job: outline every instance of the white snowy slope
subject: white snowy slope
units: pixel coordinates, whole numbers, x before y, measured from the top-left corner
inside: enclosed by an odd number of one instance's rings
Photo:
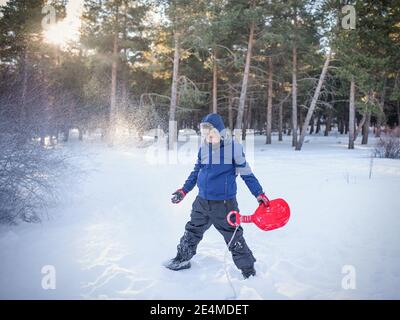
[[[212,226],[198,247],[198,254],[192,259],[192,269],[175,272],[165,269],[161,263],[175,255],[177,243],[182,234],[197,192],[197,187],[178,206],[170,203],[171,193],[181,186],[192,168],[192,164],[152,164],[146,161],[145,150],[118,146],[110,148],[96,141],[71,142],[65,146],[74,153],[89,152],[90,156],[80,158],[76,164],[87,172],[86,177],[68,188],[57,206],[49,210],[49,216],[40,224],[21,224],[17,226],[0,228],[0,299],[7,299],[195,299],[228,299],[233,295],[225,275],[223,261],[225,246],[222,238]],[[264,145],[264,137],[256,137],[254,172],[270,198],[283,197],[290,204],[292,216],[286,227],[266,233],[253,225],[244,225],[244,235],[256,258],[257,277],[244,281],[229,258],[228,268],[239,299],[366,299],[400,298],[400,160],[374,159],[371,179],[369,179],[371,146],[361,146],[357,143],[355,150],[347,150],[346,137],[334,136],[328,137],[309,137],[301,152],[295,152],[290,146],[290,137],[279,143],[275,136],[272,145]],[[250,214],[257,208],[257,202],[238,177],[238,203],[243,214]],[[47,265],[55,266],[56,274],[56,290],[42,290],[42,268]],[[342,287],[342,280],[346,275],[347,266],[354,268],[356,289],[346,290]]]

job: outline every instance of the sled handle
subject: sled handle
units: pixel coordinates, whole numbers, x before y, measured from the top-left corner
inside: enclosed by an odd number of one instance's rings
[[[241,216],[238,211],[233,211],[235,210],[231,211],[230,211],[227,216],[227,220],[228,224],[234,227],[236,227],[240,225],[241,220]],[[231,220],[231,216],[234,215],[235,215],[235,222],[232,222]]]

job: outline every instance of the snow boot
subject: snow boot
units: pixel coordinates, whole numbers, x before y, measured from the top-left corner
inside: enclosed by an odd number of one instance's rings
[[[178,253],[177,256],[173,259],[169,260],[165,265],[165,267],[171,270],[176,271],[177,271],[190,268],[191,266],[191,264],[189,260],[184,260]]]
[[[249,278],[251,276],[255,276],[256,274],[256,269],[255,271],[254,267],[249,268],[240,270],[242,271],[242,274],[244,278],[245,279]]]

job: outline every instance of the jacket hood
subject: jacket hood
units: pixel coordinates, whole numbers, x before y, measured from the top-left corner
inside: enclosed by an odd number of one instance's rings
[[[215,113],[211,113],[204,117],[201,122],[204,123],[209,123],[220,132],[224,130],[225,128],[222,117],[219,114]]]

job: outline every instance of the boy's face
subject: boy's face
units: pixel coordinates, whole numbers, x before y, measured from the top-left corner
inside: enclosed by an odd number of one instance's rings
[[[218,144],[220,141],[221,137],[219,131],[215,128],[210,125],[201,125],[201,135],[205,138],[207,143],[216,144]]]

